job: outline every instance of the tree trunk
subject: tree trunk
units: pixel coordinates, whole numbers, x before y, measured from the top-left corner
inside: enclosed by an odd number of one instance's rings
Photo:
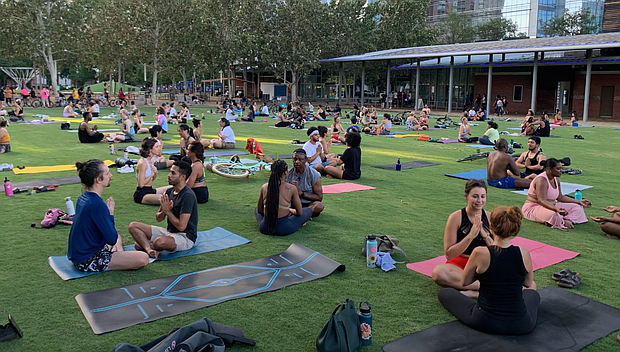
[[[56,63],[53,58],[52,48],[48,46],[46,51],[43,57],[50,72],[52,89],[52,93],[55,97],[55,101],[58,101],[59,96],[58,91],[58,85],[57,68]]]
[[[117,91],[120,90],[121,86],[121,60],[119,56],[118,63],[118,76],[117,74],[118,84]]]
[[[180,71],[183,81],[183,92],[184,94],[188,94],[188,89],[186,73],[186,69],[184,68]]]
[[[154,36],[155,40],[154,42],[153,59],[153,81],[152,79],[153,92],[154,92],[151,97],[151,104],[155,106],[155,101],[157,86],[158,64],[158,39],[159,33],[160,23],[159,20],[156,24]]]
[[[292,69],[291,70],[292,77],[291,84],[291,99],[294,103],[296,101],[298,92],[298,74],[296,70]]]

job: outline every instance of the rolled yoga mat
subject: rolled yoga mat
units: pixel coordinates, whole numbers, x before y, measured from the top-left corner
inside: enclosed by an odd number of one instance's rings
[[[538,291],[541,297],[536,326],[532,332],[519,336],[492,335],[474,330],[457,321],[440,324],[406,336],[383,346],[383,352],[399,352],[412,351],[412,345],[418,351],[445,351],[508,352],[517,351],[540,352],[558,351],[567,352],[580,350],[599,339],[605,337],[620,328],[620,310],[616,308],[560,288],[550,286]]]
[[[330,275],[334,270],[345,271],[345,266],[315,251],[297,243],[293,243],[287,250],[282,253],[246,262],[152,280],[126,286],[76,295],[76,300],[94,332],[100,334],[117,330],[140,323],[154,321],[162,318],[176,315],[238,298],[251,296],[260,293],[272,291],[288,286],[321,278]]]
[[[435,163],[424,161],[411,161],[407,162],[401,163],[401,168],[404,169],[408,169],[425,167],[430,166],[440,165],[439,163]],[[390,164],[386,165],[382,165],[374,166],[372,167],[380,168],[388,170],[396,170],[396,164]]]
[[[32,167],[32,166],[25,167],[22,169],[17,168],[17,167],[13,169],[14,174],[18,175],[21,174],[26,174],[39,173],[61,171],[77,171],[75,164],[69,164],[65,165],[43,166],[36,166]],[[107,160],[102,161],[108,166],[116,165],[114,161]]]

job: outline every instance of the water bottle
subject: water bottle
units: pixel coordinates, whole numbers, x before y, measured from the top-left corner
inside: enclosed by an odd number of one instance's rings
[[[115,153],[114,144],[110,144],[110,155],[115,155]]]
[[[130,159],[128,157],[128,153],[127,149],[125,149],[124,154],[124,159]]]
[[[360,302],[359,311],[359,319],[362,338],[362,346],[366,346],[371,345],[372,339],[372,316],[370,304],[366,301],[362,301],[364,302]]]
[[[369,235],[367,239],[366,245],[367,261],[367,267],[371,268],[375,268],[376,266],[376,261],[377,245],[376,236],[374,235]]]
[[[8,196],[12,196],[14,195],[11,182],[9,181],[7,177],[5,177],[4,183],[4,187],[5,195]]]
[[[75,214],[75,210],[73,202],[70,197],[66,197],[65,199],[66,203],[67,215],[70,216],[74,216]]]
[[[580,190],[576,190],[575,195],[574,193],[574,198],[577,200],[582,200],[583,198],[582,194]]]
[[[401,171],[402,166],[400,160],[400,158],[398,158],[396,165],[396,171]]]

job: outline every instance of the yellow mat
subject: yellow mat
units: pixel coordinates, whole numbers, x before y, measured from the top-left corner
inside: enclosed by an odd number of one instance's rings
[[[82,122],[84,118],[80,117],[73,118],[65,117],[48,117],[47,119],[50,121],[54,121],[73,122]]]
[[[66,165],[44,166],[26,167],[22,169],[14,168],[13,170],[14,174],[27,174],[40,173],[62,171],[75,171],[76,169],[75,164],[70,164]],[[116,163],[108,159],[103,162],[108,166],[114,165]]]
[[[399,135],[394,135],[395,138],[414,137],[418,137],[422,135],[418,134],[397,134]]]

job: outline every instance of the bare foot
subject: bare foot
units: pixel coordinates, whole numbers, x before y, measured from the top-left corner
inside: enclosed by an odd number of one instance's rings
[[[289,212],[291,215],[295,215],[297,214],[296,209],[290,208],[289,207]]]
[[[161,251],[159,251],[152,249],[150,250],[148,250],[147,253],[149,256],[149,257],[153,258],[157,258],[160,252]]]
[[[134,249],[137,251],[144,251],[144,249],[136,242],[134,245]]]
[[[463,290],[465,291],[460,291],[460,293],[467,297],[472,298],[478,298],[479,294],[479,292],[478,291],[470,290]]]
[[[606,237],[613,239],[620,239],[620,237],[619,237],[615,235],[610,234],[606,234]]]
[[[334,178],[331,174],[327,174],[326,177],[329,178]]]
[[[574,225],[572,221],[564,219],[566,220],[564,220],[565,222],[565,226],[569,229],[574,229]]]

